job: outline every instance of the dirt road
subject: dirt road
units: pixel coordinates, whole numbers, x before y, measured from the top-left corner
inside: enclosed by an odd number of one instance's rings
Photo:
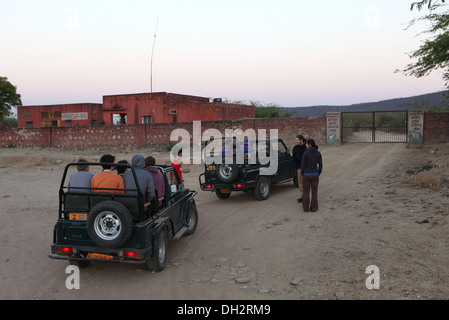
[[[149,273],[142,264],[94,264],[81,271],[81,290],[69,290],[65,287],[67,262],[49,259],[52,231],[57,218],[59,183],[65,163],[74,161],[81,156],[97,162],[103,151],[65,151],[57,149],[0,149],[0,156],[0,299],[208,299],[251,299],[262,300],[323,299],[449,299],[448,219],[449,203],[448,170],[449,148],[448,144],[408,148],[402,144],[354,144],[340,147],[322,147],[324,168],[319,187],[319,212],[305,214],[296,200],[298,192],[291,182],[274,186],[270,198],[262,202],[256,201],[251,193],[233,194],[229,200],[220,200],[213,194],[199,190],[198,181],[202,166],[183,166],[191,171],[184,174],[187,187],[199,191],[196,200],[199,213],[199,226],[193,236],[169,242],[168,266],[162,273]],[[439,166],[433,169],[440,183],[431,187],[411,187],[410,182],[414,177],[405,171],[430,162]],[[380,290],[368,290],[365,283],[370,274],[366,274],[367,267],[373,265],[380,269]],[[151,150],[112,151],[119,159],[130,159],[136,152],[148,156]],[[167,161],[168,154],[156,153],[161,162]]]

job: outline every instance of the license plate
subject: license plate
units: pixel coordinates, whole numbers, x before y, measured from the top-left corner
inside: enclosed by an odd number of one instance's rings
[[[231,193],[231,190],[229,189],[220,189],[220,192],[223,193],[227,194]]]
[[[78,221],[86,221],[87,219],[87,214],[73,213],[69,213],[69,220]]]
[[[90,253],[87,255],[87,259],[104,260],[113,260],[113,256],[101,254],[95,253]]]

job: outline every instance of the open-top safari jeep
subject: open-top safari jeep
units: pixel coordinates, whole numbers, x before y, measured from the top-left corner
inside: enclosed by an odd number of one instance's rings
[[[125,190],[125,193],[110,193],[114,190],[102,190],[106,192],[82,192],[73,188],[68,188],[65,183],[70,168],[74,168],[78,163],[70,163],[65,167],[59,191],[59,209],[58,220],[55,226],[50,258],[69,260],[70,264],[85,268],[93,261],[100,262],[145,262],[148,270],[158,272],[164,269],[166,265],[166,255],[169,239],[175,239],[195,233],[198,221],[198,214],[194,199],[197,192],[185,189],[173,167],[169,166],[157,166],[163,175],[165,184],[165,194],[159,197],[162,202],[160,206],[154,203],[144,203],[144,197],[137,184],[137,190]],[[137,178],[134,170],[130,165],[114,164],[114,166],[127,166],[132,172],[136,182]],[[103,163],[88,163],[89,166],[99,166]]]
[[[229,145],[216,154],[211,156],[207,154],[204,155],[205,159],[204,173],[200,174],[199,179],[200,188],[204,191],[208,191],[215,192],[218,199],[228,199],[232,192],[241,191],[246,192],[253,191],[256,199],[262,201],[269,198],[271,190],[271,185],[287,181],[293,181],[294,185],[298,186],[297,174],[293,158],[282,139],[273,139],[246,141],[240,145],[234,140],[233,146]],[[263,156],[266,161],[262,164],[261,160],[262,153],[259,148],[262,143]],[[273,167],[266,173],[262,170]],[[208,144],[215,141],[208,141],[205,146],[206,149]],[[224,144],[227,138],[222,138]],[[212,147],[211,154],[215,153]],[[239,151],[241,157],[239,160]]]

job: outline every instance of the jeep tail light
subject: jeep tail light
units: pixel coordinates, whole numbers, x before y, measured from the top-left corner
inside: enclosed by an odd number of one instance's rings
[[[125,257],[136,258],[140,258],[141,256],[139,252],[125,251],[123,253],[124,258]]]
[[[211,185],[206,185],[205,188],[207,189],[211,189],[214,187]]]
[[[243,186],[242,184],[238,184],[237,183],[236,188],[240,189],[244,187]]]
[[[73,248],[69,247],[59,247],[55,250],[59,253],[73,253]]]

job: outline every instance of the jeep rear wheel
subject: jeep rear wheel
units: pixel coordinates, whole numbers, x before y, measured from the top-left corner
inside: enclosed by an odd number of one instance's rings
[[[91,261],[87,260],[69,260],[69,264],[75,266],[76,266],[80,269],[83,269],[88,267],[89,266],[90,266]],[[81,257],[78,254],[77,258]]]
[[[231,193],[232,192],[227,193],[223,193],[219,190],[215,190],[217,191],[215,192],[218,198],[224,200],[224,199],[228,199],[230,197]]]
[[[188,228],[185,234],[183,235],[187,236],[192,235],[196,230],[198,222],[198,212],[196,207],[193,203],[190,207],[189,212],[187,218],[187,228]]]
[[[267,200],[270,194],[270,181],[265,177],[259,177],[256,183],[256,185],[254,189],[254,194],[256,199],[260,201]]]
[[[225,183],[229,183],[234,181],[237,178],[239,174],[239,170],[238,165],[234,164],[219,164],[216,169],[216,173],[218,177],[219,180]]]
[[[89,213],[87,223],[87,231],[92,241],[99,246],[105,248],[117,248],[123,246],[129,239],[133,231],[133,219],[131,214],[127,208],[123,204],[113,201],[105,201],[99,203],[93,207]]]
[[[168,247],[168,240],[166,232],[162,229],[157,236],[154,242],[153,255],[146,260],[146,265],[148,270],[154,272],[159,272],[163,270],[166,266],[166,259],[167,259],[166,255]]]

